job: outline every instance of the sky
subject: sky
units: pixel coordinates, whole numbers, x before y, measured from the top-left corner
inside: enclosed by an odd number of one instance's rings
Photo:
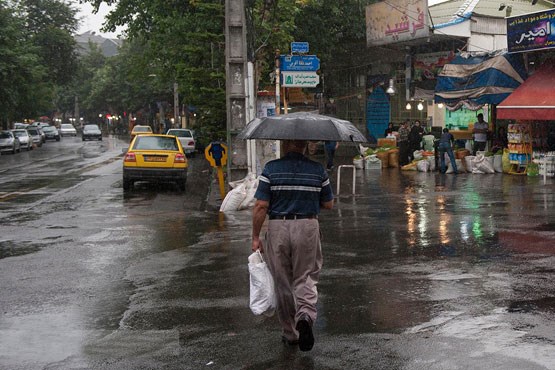
[[[108,7],[104,2],[101,6],[97,14],[93,14],[93,7],[87,3],[83,4],[79,4],[79,0],[72,0],[74,5],[79,11],[78,16],[82,18],[78,32],[78,35],[87,31],[93,31],[100,35],[104,37],[111,38],[116,38],[119,32],[113,33],[109,33],[99,31],[104,21],[104,17],[109,11],[111,7]]]

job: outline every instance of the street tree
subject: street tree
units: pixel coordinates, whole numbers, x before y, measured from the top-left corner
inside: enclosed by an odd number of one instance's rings
[[[7,128],[9,122],[20,119],[34,113],[41,107],[48,105],[48,85],[43,83],[47,70],[41,65],[37,56],[37,48],[26,39],[23,29],[24,20],[17,15],[13,8],[9,7],[6,1],[0,0],[0,45],[0,118],[3,128]]]

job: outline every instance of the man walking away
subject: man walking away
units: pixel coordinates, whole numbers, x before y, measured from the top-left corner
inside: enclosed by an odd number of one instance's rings
[[[322,165],[305,157],[306,141],[295,141],[287,140],[283,142],[284,158],[268,162],[259,178],[259,185],[255,194],[256,201],[253,212],[252,251],[261,250],[265,254],[268,265],[274,279],[277,302],[277,314],[282,327],[282,341],[289,345],[298,345],[301,351],[310,351],[315,343],[312,328],[317,316],[316,305],[318,296],[317,285],[323,260],[322,256],[318,218],[320,208],[332,209],[334,197],[328,176]],[[259,235],[267,213],[269,217],[268,228],[263,245]]]
[[[488,127],[488,123],[484,121],[483,114],[479,113],[477,116],[478,121],[474,125],[473,133],[474,141],[473,152],[475,156],[477,151],[485,151],[487,139]]]

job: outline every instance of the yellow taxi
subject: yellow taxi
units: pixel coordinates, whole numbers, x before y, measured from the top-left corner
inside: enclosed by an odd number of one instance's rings
[[[175,182],[182,192],[185,190],[187,176],[188,162],[180,142],[177,137],[172,135],[152,134],[142,134],[136,136],[131,143],[123,161],[123,187],[124,191],[131,190],[135,181],[164,182]]]
[[[133,138],[139,134],[149,134],[153,133],[152,129],[150,126],[146,125],[137,125],[133,127],[133,128],[130,135],[131,136],[131,140],[132,142]]]

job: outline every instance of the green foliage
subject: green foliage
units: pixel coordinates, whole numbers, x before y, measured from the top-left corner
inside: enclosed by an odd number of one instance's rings
[[[0,48],[0,117],[3,126],[7,127],[8,122],[34,113],[42,107],[48,106],[48,101],[50,97],[47,84],[41,83],[47,74],[47,70],[40,63],[37,53],[37,48],[31,43],[26,40],[23,28],[24,21],[16,15],[14,11],[6,6],[6,2],[0,1]]]
[[[77,27],[76,10],[60,0],[31,0],[9,1],[0,0],[0,102],[0,116],[5,127],[9,122],[26,118],[32,118],[55,110],[59,92],[72,81],[77,65],[74,40],[72,34]]]
[[[126,26],[127,43],[116,58],[112,71],[123,77],[118,86],[126,91],[115,92],[124,101],[124,105],[138,109],[138,102],[144,109],[157,102],[166,102],[173,105],[173,83],[178,82],[180,105],[195,106],[197,113],[197,124],[202,125],[210,125],[225,128],[226,117],[225,102],[225,66],[224,3],[218,0],[177,1],[155,0],[124,0],[116,2],[106,1],[116,7],[107,17],[106,30],[114,30],[119,26]],[[102,1],[92,0],[91,4],[97,8]],[[98,87],[94,94],[103,90]],[[97,76],[101,81],[103,76]]]

